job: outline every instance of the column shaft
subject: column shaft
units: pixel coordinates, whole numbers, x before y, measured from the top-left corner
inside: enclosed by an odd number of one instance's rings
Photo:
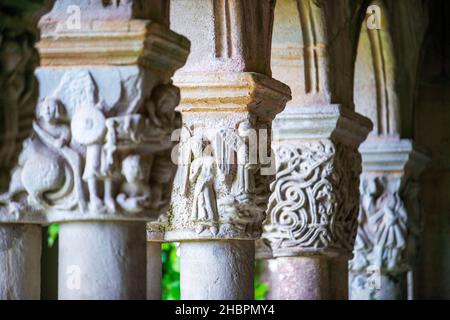
[[[40,298],[40,269],[41,247],[41,228],[39,225],[25,224],[0,224],[0,300],[36,300]]]
[[[146,256],[145,223],[139,222],[134,223],[108,222],[71,222],[61,224],[60,228],[59,251],[59,299],[65,300],[84,299],[101,300],[124,299],[146,299]]]
[[[347,300],[347,290],[345,290],[347,281],[347,261],[343,259],[331,259],[321,256],[312,256],[308,257],[280,257],[276,259],[277,263],[277,270],[274,283],[275,297],[282,300],[327,300],[332,299],[343,300]]]
[[[162,280],[161,282],[162,274],[161,246],[161,243],[155,242],[147,242],[147,300],[161,300],[162,296]]]
[[[205,241],[181,242],[181,299],[186,300],[246,300],[254,298],[254,282],[253,278],[254,260],[254,241],[248,241],[232,240],[224,241]]]

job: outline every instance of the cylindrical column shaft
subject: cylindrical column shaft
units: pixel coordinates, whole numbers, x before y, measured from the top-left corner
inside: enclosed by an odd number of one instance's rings
[[[85,299],[94,300],[98,299],[109,300],[146,299],[146,246],[145,223],[139,222],[72,222],[60,224],[59,251],[59,299],[68,299],[72,300]]]
[[[254,241],[226,240],[222,241],[204,241],[182,242],[180,254],[181,278],[181,299],[186,300],[241,300],[254,298],[254,284],[253,273],[254,275],[255,250]]]
[[[0,300],[36,300],[40,298],[40,285],[41,233],[42,235],[41,226],[28,224],[0,224]]]
[[[315,300],[338,299],[347,299],[347,269],[344,265],[344,259],[335,260],[319,256],[312,256],[310,257],[281,257],[277,258],[277,275],[275,278],[273,291],[275,295],[274,298],[281,300]]]
[[[162,272],[161,247],[161,243],[157,242],[147,242],[147,300],[161,300],[162,296],[162,282],[161,284]]]

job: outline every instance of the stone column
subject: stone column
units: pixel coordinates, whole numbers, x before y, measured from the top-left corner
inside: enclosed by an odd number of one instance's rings
[[[162,296],[162,260],[161,243],[157,242],[148,242],[147,245],[147,300],[161,300]]]
[[[35,32],[34,24],[31,20],[26,23],[24,16],[32,13],[22,11],[27,8],[31,11],[37,9],[31,2],[21,1],[28,6],[22,7],[12,2],[8,4],[0,4],[0,85],[2,92],[0,96],[0,192],[4,193],[0,195],[0,299],[40,299],[40,293],[41,225],[44,221],[40,215],[21,210],[14,202],[10,195],[18,186],[12,183],[8,190],[9,181],[20,175],[20,170],[14,170],[11,176],[11,169],[16,165],[23,140],[31,133],[31,125],[37,100],[38,85],[34,75],[34,70],[37,63],[37,52],[34,48]]]
[[[192,53],[185,67],[175,75],[174,82],[181,88],[181,101],[179,109],[183,117],[183,127],[180,133],[178,170],[165,232],[166,241],[181,241],[181,299],[253,299],[254,240],[260,237],[267,201],[270,171],[265,172],[264,165],[270,166],[270,157],[267,153],[270,145],[270,130],[272,120],[290,98],[290,91],[287,86],[271,78],[270,63],[270,50],[274,1],[238,0],[191,1],[175,0],[172,4],[172,20],[174,29],[192,40]]]
[[[162,250],[161,246],[164,241],[164,231],[167,225],[167,210],[170,203],[171,195],[170,188],[166,188],[167,195],[165,195],[165,201],[160,203],[165,213],[160,216],[158,220],[148,223],[146,228],[147,240],[147,300],[162,300],[162,274],[163,270],[162,263]],[[166,159],[165,163],[172,164],[171,177],[173,177],[172,173],[176,173],[176,167],[174,163],[172,163],[171,159]],[[152,260],[148,259],[153,256]]]
[[[172,85],[171,78],[174,72],[185,63],[189,50],[189,41],[169,30],[169,2],[164,0],[140,1],[89,2],[82,0],[57,0],[51,12],[40,19],[41,39],[37,46],[41,57],[41,66],[36,72],[41,85],[33,132],[20,156],[18,168],[22,172],[12,180],[23,188],[9,193],[24,211],[44,213],[47,223],[61,223],[59,249],[59,299],[146,299],[146,251],[145,222],[156,220],[162,212],[159,204],[165,196],[164,191],[168,187],[161,183],[152,183],[155,177],[168,172],[160,162],[172,145],[170,135],[181,124],[174,110],[179,102],[179,89]]]
[[[428,162],[425,152],[410,139],[405,139],[413,136],[413,118],[415,82],[422,40],[426,31],[426,20],[423,15],[423,8],[420,2],[407,3],[402,1],[389,3],[375,0],[371,2],[377,6],[383,19],[379,28],[369,28],[363,23],[359,37],[355,71],[355,98],[356,110],[368,116],[374,124],[374,128],[366,142],[360,148],[363,161],[363,173],[361,177],[360,194],[359,223],[353,258],[349,265],[349,299],[379,300],[408,299],[408,289],[413,286],[411,275],[420,240],[421,223],[420,208],[418,197],[419,187],[419,177]],[[395,18],[401,12],[410,12],[404,16],[403,23]]]
[[[280,0],[276,8],[273,47],[272,51],[274,75],[289,84],[292,89],[293,98],[284,111],[277,116],[273,123],[274,139],[273,145],[276,167],[276,180],[272,185],[262,239],[258,244],[257,257],[277,259],[277,267],[272,294],[275,299],[302,300],[335,299],[347,299],[347,261],[351,256],[357,223],[357,215],[359,203],[359,176],[361,172],[361,158],[358,148],[372,128],[371,121],[353,111],[353,79],[349,75],[353,73],[356,44],[353,40],[358,29],[357,17],[361,15],[360,3],[347,1],[314,1]],[[348,11],[341,10],[342,6],[347,6]]]
[[[368,141],[360,149],[363,156],[363,174],[361,180],[361,199],[358,232],[356,240],[353,259],[350,263],[349,285],[350,289],[350,300],[406,300],[408,296],[408,274],[412,269],[419,244],[421,225],[420,206],[418,198],[419,184],[419,176],[424,169],[428,161],[428,157],[409,140],[379,140],[373,141]]]

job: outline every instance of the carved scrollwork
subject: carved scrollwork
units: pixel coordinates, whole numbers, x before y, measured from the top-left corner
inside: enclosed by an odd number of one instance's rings
[[[298,143],[281,142],[275,149],[277,170],[276,179],[271,186],[271,194],[267,210],[268,216],[264,227],[263,240],[270,245],[274,255],[285,255],[291,253],[340,253],[349,254],[353,246],[359,195],[357,191],[360,171],[360,156],[358,152],[342,144],[337,144],[330,140]]]

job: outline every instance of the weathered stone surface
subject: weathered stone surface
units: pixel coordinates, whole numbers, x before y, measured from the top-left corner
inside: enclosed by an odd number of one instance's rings
[[[417,150],[415,146],[409,140],[388,140],[384,139],[383,143],[368,141],[360,149],[363,156],[363,172],[360,189],[361,197],[358,232],[356,240],[353,259],[350,263],[350,298],[355,299],[364,299],[369,296],[378,299],[390,297],[406,298],[407,287],[406,274],[414,267],[419,244],[422,218],[418,196],[419,192],[419,178],[429,159],[423,152]],[[364,280],[382,282],[375,285],[368,283],[363,283]],[[399,292],[389,292],[395,289]]]
[[[405,21],[414,17],[410,25],[399,25],[394,12],[406,11],[404,0],[394,3],[379,1],[372,1],[384,21],[378,28],[367,28],[364,23],[361,30],[355,70],[355,96],[356,110],[369,117],[374,122],[374,128],[368,140],[360,148],[363,158],[363,170],[360,189],[361,197],[358,233],[355,244],[354,257],[350,264],[350,299],[406,299],[408,290],[407,275],[413,269],[419,247],[422,220],[419,201],[419,177],[428,161],[425,150],[416,146],[412,140],[399,138],[411,136],[412,120],[411,116],[413,105],[411,81],[415,81],[415,71],[418,67],[417,59],[427,20],[420,13],[421,3],[415,2],[408,4],[414,7],[414,15],[405,17]],[[399,37],[398,33],[402,31],[406,33],[408,28],[413,29],[412,35]]]
[[[408,296],[407,272],[397,273],[398,274],[388,273],[375,274],[367,273],[350,274],[350,294],[349,298],[352,300],[406,300]]]
[[[0,224],[0,300],[38,300],[40,297],[40,290],[41,286],[40,279],[41,237],[41,226],[35,225],[16,223],[12,224]]]
[[[181,293],[182,299],[195,300],[201,299],[212,300],[248,300],[253,299],[254,294],[253,279],[254,257],[255,257],[254,246],[254,241],[241,241],[229,240],[224,241],[184,242],[180,243]]]
[[[271,296],[276,299],[287,300],[344,300],[348,298],[347,285],[347,259],[343,257],[336,259],[330,259],[324,256],[309,256],[307,257],[280,257],[269,261],[276,264],[276,270],[272,271],[273,277],[271,289]]]
[[[175,172],[170,156],[172,131],[181,126],[180,117],[174,112],[180,98],[179,89],[172,84],[171,78],[176,70],[185,64],[190,46],[189,40],[169,30],[169,2],[160,0],[144,1],[102,1],[58,0],[51,11],[40,19],[41,36],[38,45],[41,61],[37,76],[41,84],[32,133],[25,141],[12,175],[8,190],[1,195],[0,222],[62,223],[60,232],[59,295],[61,299],[146,299],[146,255],[145,222],[155,220],[168,208],[172,182]],[[29,88],[30,97],[23,96],[23,86],[30,84],[30,80],[19,82],[6,72],[6,77],[20,85],[12,102],[19,104],[16,111],[25,112],[27,101],[36,92]],[[9,142],[20,143],[25,137],[17,136],[17,114],[12,112]],[[29,71],[17,61],[11,60],[11,69],[18,68],[18,78],[34,71]],[[1,150],[9,162],[15,150]],[[8,45],[6,54],[11,55],[20,48]],[[27,63],[34,52],[30,50],[30,56],[23,55],[23,62]],[[22,50],[27,51],[27,42],[23,42]],[[80,280],[76,280],[78,269]]]
[[[274,0],[269,0],[262,2],[258,0],[235,1],[225,0],[203,1],[195,1],[175,0],[171,4],[171,28],[177,32],[190,38],[193,43],[191,54],[183,71],[197,73],[207,72],[220,73],[254,72],[270,76],[270,55]]]
[[[270,137],[257,137],[258,134],[269,134],[270,122],[277,111],[281,110],[289,94],[288,87],[263,75],[252,73],[230,74],[205,75],[197,74],[179,74],[175,78],[182,91],[182,99],[178,109],[182,112],[184,124],[180,136],[178,168],[171,204],[168,215],[169,223],[165,235],[166,239],[171,241],[187,239],[254,239],[259,238],[268,194],[267,189],[270,177],[262,175],[263,167],[259,159],[251,159],[252,154],[258,156],[257,148],[262,144],[261,139],[265,138],[267,144]]]
[[[58,298],[64,300],[76,300],[83,299],[94,300],[146,299],[146,259],[145,224],[137,222],[72,222],[60,224],[59,236],[59,263]],[[152,260],[159,257],[151,257]]]
[[[279,1],[276,10],[273,47],[273,70],[275,75],[291,86],[293,98],[282,113],[278,114],[273,123],[274,141],[272,148],[275,154],[276,178],[271,185],[271,192],[262,239],[257,246],[259,258],[276,258],[278,267],[274,278],[279,280],[273,294],[280,299],[346,299],[346,268],[342,268],[343,262],[351,256],[357,223],[359,176],[361,172],[361,159],[358,148],[372,128],[370,120],[353,111],[353,66],[356,49],[357,22],[363,15],[362,2],[304,1],[287,0]],[[339,272],[334,272],[335,280],[330,280],[332,268],[328,266],[335,258],[340,260]]]
[[[225,0],[203,1],[189,1],[177,0],[172,2],[172,28],[192,39],[192,52],[185,66],[174,76],[174,83],[181,88],[181,102],[178,108],[183,117],[183,128],[177,137],[180,141],[175,156],[178,160],[178,172],[175,180],[171,204],[166,221],[149,224],[148,237],[150,241],[161,240],[161,228],[165,229],[164,240],[181,242],[181,299],[251,299],[253,295],[254,240],[260,236],[269,194],[268,189],[272,173],[266,172],[270,164],[271,123],[276,114],[282,110],[290,98],[290,91],[287,86],[271,78],[270,54],[274,1],[233,1]],[[198,274],[198,268],[205,271]]]
[[[157,24],[154,20],[134,19],[133,5],[142,5],[135,1],[130,1],[114,8],[109,5],[97,3],[87,7],[84,2],[57,1],[50,13],[41,18],[40,24],[42,35],[38,46],[42,59],[37,75],[41,84],[36,119],[33,123],[33,135],[27,139],[11,181],[9,191],[2,196],[8,204],[6,211],[19,219],[21,215],[35,214],[36,220],[53,222],[77,220],[155,220],[167,207],[170,195],[162,191],[170,187],[175,172],[173,166],[165,161],[168,153],[173,145],[169,135],[181,124],[174,110],[179,102],[179,90],[173,86],[170,79],[174,72],[185,63],[189,49],[189,43],[187,39],[170,31],[165,24]],[[79,5],[84,14],[80,28],[74,30],[62,24],[68,5]],[[167,7],[157,6],[147,12],[148,17],[167,14]],[[88,48],[94,56],[71,51],[75,48]],[[132,54],[122,51],[122,47],[132,50]],[[100,44],[96,48],[91,43]]]
[[[269,201],[268,214],[264,229],[263,242],[270,246],[274,256],[289,256],[318,254],[333,255],[349,255],[353,247],[354,232],[356,225],[356,215],[358,200],[358,194],[351,191],[358,187],[361,168],[359,164],[361,160],[356,148],[362,141],[370,128],[370,123],[365,119],[337,106],[330,106],[319,108],[304,108],[295,113],[282,113],[274,123],[274,130],[277,130],[277,137],[273,147],[277,171],[276,180],[271,186],[272,194]]]
[[[227,1],[218,0],[209,2],[199,1],[173,1],[172,6],[173,29],[193,39],[192,53],[185,66],[174,76],[174,83],[181,88],[181,101],[178,110],[184,115],[178,151],[178,169],[165,235],[165,240],[176,241],[199,239],[255,239],[259,237],[268,195],[269,176],[263,174],[263,167],[269,165],[261,160],[269,148],[271,123],[276,114],[282,110],[290,97],[290,91],[288,87],[270,77],[270,48],[274,1]],[[257,149],[260,144],[264,147],[263,151]]]
[[[146,300],[162,300],[162,275],[161,250],[161,244],[157,242],[147,242],[147,293]]]

